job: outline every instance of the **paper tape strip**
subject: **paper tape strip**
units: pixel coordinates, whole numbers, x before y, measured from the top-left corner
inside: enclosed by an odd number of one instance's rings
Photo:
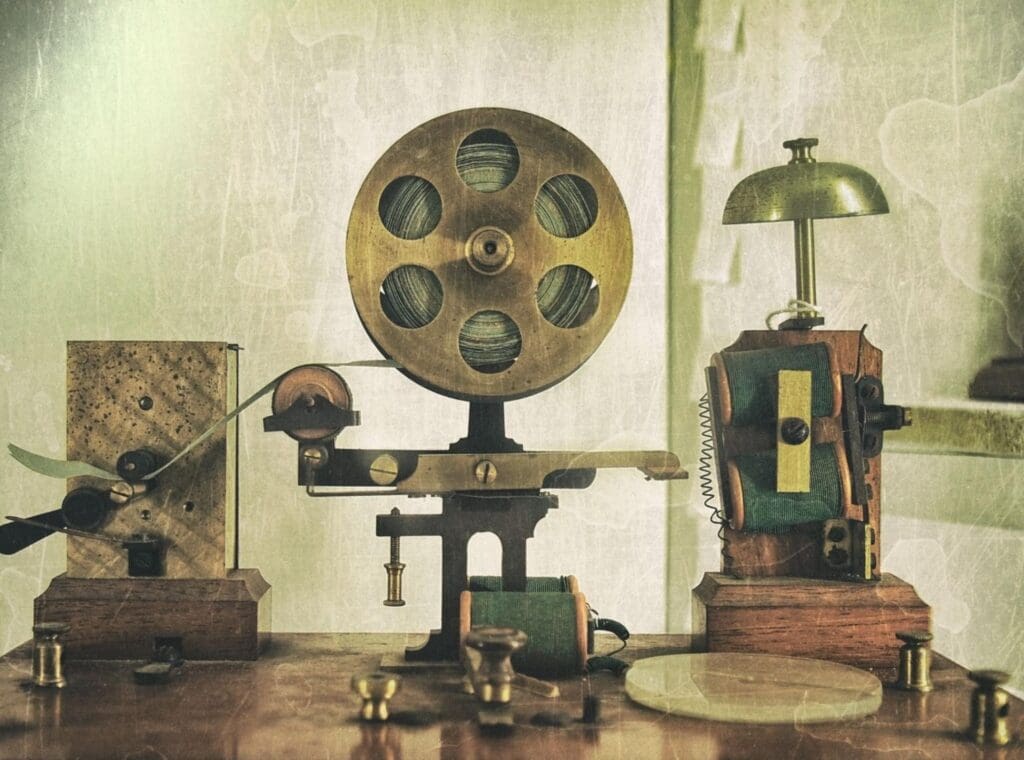
[[[50,458],[30,452],[9,442],[8,450],[13,458],[27,468],[39,474],[49,477],[63,479],[86,476],[115,481],[123,479],[117,474],[78,460],[69,461]],[[234,409],[211,425],[162,466],[145,476],[142,480],[150,480],[169,468],[221,428],[261,398],[271,392],[280,380],[292,370],[288,370],[277,376],[243,401]],[[401,368],[400,364],[392,360],[382,359],[331,363],[314,363],[325,368],[344,367],[376,367]]]

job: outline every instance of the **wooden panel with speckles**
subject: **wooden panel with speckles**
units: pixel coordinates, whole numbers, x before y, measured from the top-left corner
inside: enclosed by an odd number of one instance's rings
[[[120,453],[146,448],[164,463],[227,412],[233,401],[228,394],[236,386],[228,375],[236,371],[235,350],[220,342],[81,341],[67,344],[67,455],[113,472]],[[101,529],[104,534],[122,539],[141,533],[156,534],[166,540],[165,578],[224,578],[227,560],[233,551],[233,530],[226,531],[226,520],[235,520],[233,462],[228,473],[229,431],[224,427],[160,475],[148,492],[111,512]],[[67,543],[67,574],[69,578],[127,578],[126,552],[117,545],[69,536]],[[107,489],[110,484],[91,478],[71,478],[68,490],[85,486]]]

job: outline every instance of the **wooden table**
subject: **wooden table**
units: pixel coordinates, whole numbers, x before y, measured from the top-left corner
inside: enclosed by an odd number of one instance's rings
[[[171,684],[139,686],[132,679],[133,662],[70,662],[65,668],[69,686],[61,690],[39,689],[24,685],[31,672],[31,650],[26,644],[0,659],[0,758],[404,758],[514,758],[570,760],[574,758],[844,758],[1024,758],[1024,744],[1018,738],[1006,748],[979,748],[961,737],[968,720],[971,685],[963,669],[938,655],[932,669],[935,690],[927,696],[886,689],[879,713],[858,721],[802,726],[770,726],[709,722],[660,714],[632,703],[624,694],[621,679],[605,672],[590,677],[592,691],[601,697],[603,722],[596,726],[577,724],[562,729],[531,726],[530,717],[539,710],[558,710],[581,715],[582,679],[560,681],[562,696],[555,701],[519,692],[513,697],[517,728],[507,737],[482,735],[475,721],[477,702],[461,691],[461,673],[455,668],[403,675],[403,687],[391,705],[396,710],[423,708],[441,712],[443,720],[427,727],[361,724],[356,718],[358,702],[348,687],[352,673],[376,669],[382,655],[399,651],[407,637],[391,634],[278,634],[257,662],[188,662]],[[626,659],[685,651],[690,642],[687,636],[634,636],[623,655]],[[1024,703],[1013,698],[1010,723],[1016,738],[1024,732]],[[893,671],[876,673],[884,683],[893,680]]]

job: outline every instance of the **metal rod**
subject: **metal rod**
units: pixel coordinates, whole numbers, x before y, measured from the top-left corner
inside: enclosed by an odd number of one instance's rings
[[[798,219],[794,221],[796,278],[796,296],[798,300],[810,304],[816,304],[815,261],[813,219]],[[798,312],[798,317],[812,317],[818,315],[815,310],[805,309]]]
[[[59,527],[40,522],[30,519],[7,515],[5,519],[15,522],[29,525],[48,530],[82,538],[93,539],[115,544],[120,546],[123,542],[121,540],[106,536],[64,527]]]

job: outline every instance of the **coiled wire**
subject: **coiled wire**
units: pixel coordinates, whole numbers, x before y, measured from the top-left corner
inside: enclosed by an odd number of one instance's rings
[[[577,237],[587,231],[596,221],[598,210],[598,202],[596,193],[591,185],[583,178],[572,174],[562,174],[551,178],[542,185],[534,203],[534,211],[540,224],[551,234],[563,238]]]
[[[479,372],[492,374],[503,371],[512,365],[518,357],[522,348],[522,336],[516,323],[507,315],[499,311],[487,310],[476,313],[465,322],[459,334],[458,341],[459,350],[465,362]]]
[[[712,419],[710,396],[706,393],[699,399],[698,410],[701,443],[698,461],[699,486],[703,505],[710,512],[710,522],[718,527],[717,534],[720,544],[723,563],[723,571],[729,571],[732,565],[732,557],[728,551],[729,540],[726,536],[727,519],[717,503],[716,484],[717,479],[714,472],[715,458],[714,433]]]
[[[514,143],[505,133],[492,129],[481,129],[468,136],[460,145],[456,154],[456,168],[459,175],[468,186],[479,192],[497,192],[508,186],[514,179],[518,172],[520,160],[518,151]]]
[[[573,265],[560,265],[548,271],[541,280],[536,295],[539,309],[544,317],[555,326],[563,328],[577,327],[585,323],[596,309],[597,292],[594,278],[586,269]]]

